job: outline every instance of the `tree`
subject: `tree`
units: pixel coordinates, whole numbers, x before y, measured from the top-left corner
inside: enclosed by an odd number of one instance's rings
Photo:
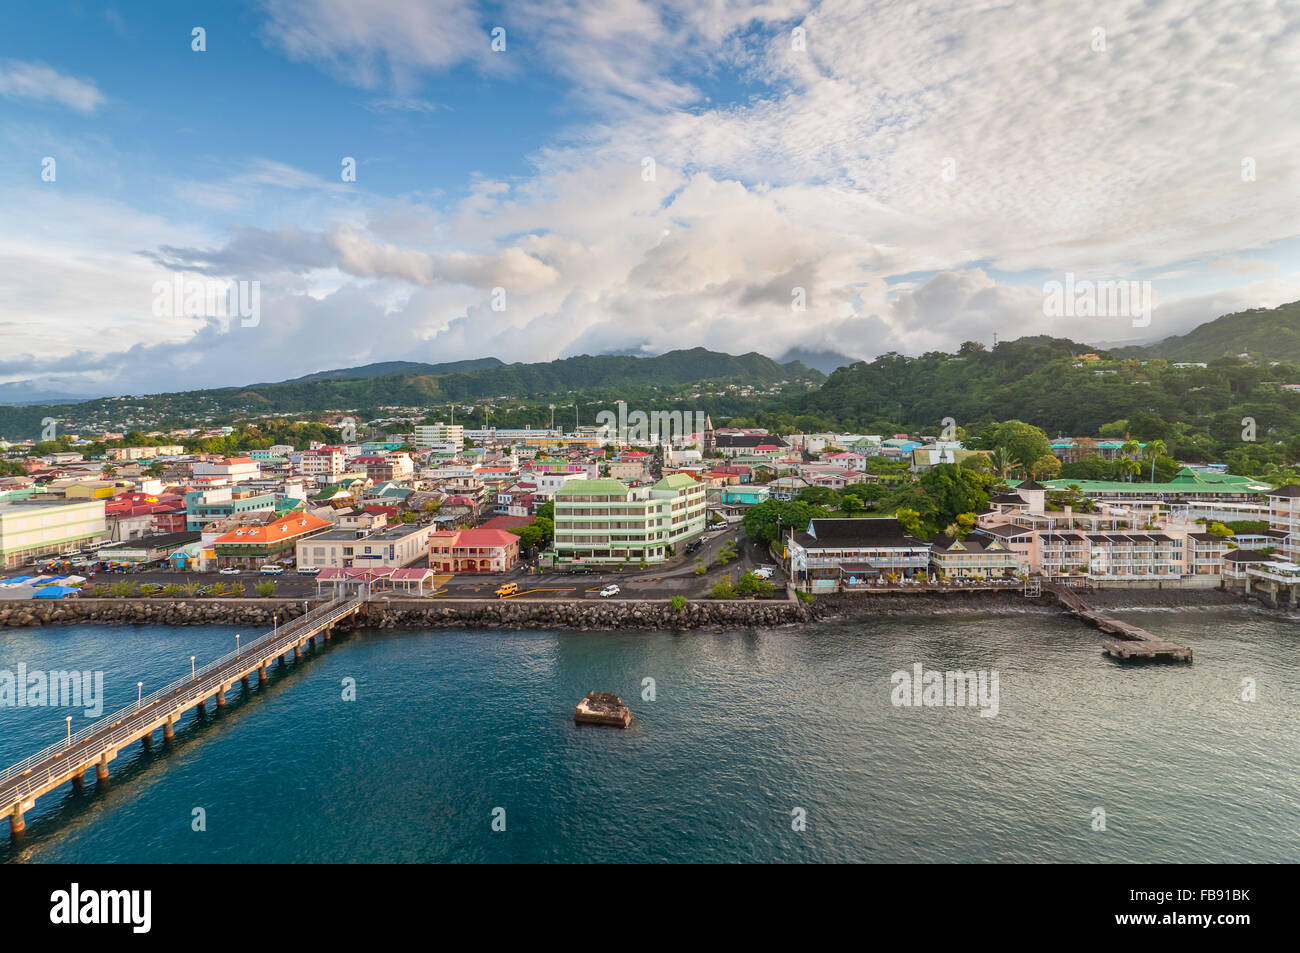
[[[993,449],[1000,448],[1006,453],[1008,461],[1018,461],[1018,468],[1022,469],[1043,456],[1050,454],[1050,443],[1044,431],[1034,425],[1013,419],[995,425],[988,436]]]
[[[804,530],[812,519],[829,517],[829,511],[823,507],[809,504],[798,500],[792,501],[766,500],[749,508],[742,519],[742,525],[747,536],[771,543],[777,539],[779,518],[782,533],[792,528],[799,531]]]
[[[1035,479],[1052,479],[1060,473],[1062,466],[1061,461],[1050,453],[1036,459],[1030,468],[1031,474]]]
[[[1168,447],[1162,440],[1156,439],[1149,442],[1146,446],[1145,453],[1151,460],[1151,482],[1155,483],[1155,470],[1157,458],[1167,453]]]

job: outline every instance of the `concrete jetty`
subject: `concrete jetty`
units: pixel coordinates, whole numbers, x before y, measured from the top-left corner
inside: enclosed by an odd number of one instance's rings
[[[182,714],[194,708],[202,712],[207,700],[214,697],[218,710],[226,705],[226,694],[237,680],[247,691],[249,674],[261,671],[291,646],[297,659],[300,645],[358,613],[365,606],[365,599],[340,599],[310,611],[282,627],[277,626],[256,640],[98,721],[0,772],[0,814],[9,817],[11,834],[20,835],[25,827],[24,813],[33,808],[37,798],[67,782],[79,787],[87,770],[94,767],[97,783],[104,784],[109,778],[108,766],[126,746],[138,741],[149,748],[154,730],[162,729],[164,741],[174,737],[176,723]]]
[[[1060,605],[1072,614],[1115,638],[1103,639],[1102,648],[1109,656],[1122,660],[1168,660],[1193,662],[1193,650],[1156,635],[1142,628],[1090,608],[1078,593],[1057,583],[1044,583],[1041,588],[1055,597]]]

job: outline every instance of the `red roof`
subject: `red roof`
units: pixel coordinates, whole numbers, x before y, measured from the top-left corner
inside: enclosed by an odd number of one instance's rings
[[[530,524],[535,520],[531,517],[511,516],[503,515],[497,516],[485,522],[479,529],[490,529],[507,531]]]
[[[519,543],[519,537],[503,530],[480,528],[434,533],[430,537],[431,544],[436,542],[454,548],[506,548]]]

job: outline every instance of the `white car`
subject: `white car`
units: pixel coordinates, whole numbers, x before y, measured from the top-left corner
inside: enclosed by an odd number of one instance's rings
[[[766,580],[771,578],[773,574],[773,570],[771,568],[763,567],[753,571],[753,573],[757,578]]]
[[[234,567],[227,567],[219,570],[219,574],[224,575],[236,575],[240,574],[241,570]]]
[[[620,587],[617,585],[609,585],[602,589],[599,594],[602,598],[610,597],[616,595],[620,592]]]
[[[278,575],[283,574],[284,570],[283,567],[275,565],[264,565],[260,567],[259,572],[264,575]]]

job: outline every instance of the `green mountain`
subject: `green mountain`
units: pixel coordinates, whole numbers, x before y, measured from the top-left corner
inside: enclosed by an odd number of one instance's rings
[[[195,421],[231,422],[257,414],[306,414],[330,410],[355,410],[376,415],[382,407],[431,407],[488,398],[560,403],[685,398],[690,385],[733,385],[773,389],[804,389],[824,381],[824,375],[796,361],[784,365],[753,352],[737,356],[696,348],[649,357],[584,355],[536,364],[505,364],[493,358],[439,365],[415,365],[417,372],[383,373],[390,365],[382,364],[332,371],[283,382],[152,395],[105,398],[72,404],[0,407],[0,435],[12,440],[37,437],[47,416],[60,420],[60,432],[113,429],[153,430],[185,425]],[[765,401],[737,396],[716,399],[697,408],[720,414],[737,414]],[[498,414],[493,421],[507,427],[506,419]],[[400,367],[411,367],[411,362],[395,362]]]
[[[489,357],[436,364],[417,362],[397,361],[381,362],[355,367],[316,372],[305,376],[281,383],[296,383],[323,380],[354,379],[395,376],[405,374],[442,374],[476,370],[489,367],[502,366],[503,362],[495,358]],[[269,386],[264,384],[256,386]]]
[[[1210,361],[1207,368],[1176,369],[1165,363],[1101,352],[1099,362],[1076,357],[1094,349],[1065,339],[1038,336],[1003,342],[990,351],[976,341],[963,345],[957,354],[934,352],[913,358],[894,353],[835,371],[820,389],[790,399],[757,415],[760,424],[776,428],[815,429],[830,427],[877,435],[903,430],[937,435],[948,420],[973,435],[995,421],[1021,419],[1055,435],[1131,434],[1137,440],[1163,440],[1174,452],[1189,460],[1249,458],[1263,460],[1300,453],[1300,393],[1283,390],[1280,384],[1300,383],[1300,362],[1250,363],[1235,357]],[[1244,419],[1255,420],[1255,440],[1243,440]]]
[[[1143,347],[1130,347],[1113,350],[1111,354],[1123,357],[1156,358],[1176,362],[1206,362],[1221,358],[1247,354],[1257,362],[1282,361],[1300,362],[1300,300],[1271,309],[1255,309],[1223,316],[1199,326],[1187,334],[1166,338],[1154,344]]]

